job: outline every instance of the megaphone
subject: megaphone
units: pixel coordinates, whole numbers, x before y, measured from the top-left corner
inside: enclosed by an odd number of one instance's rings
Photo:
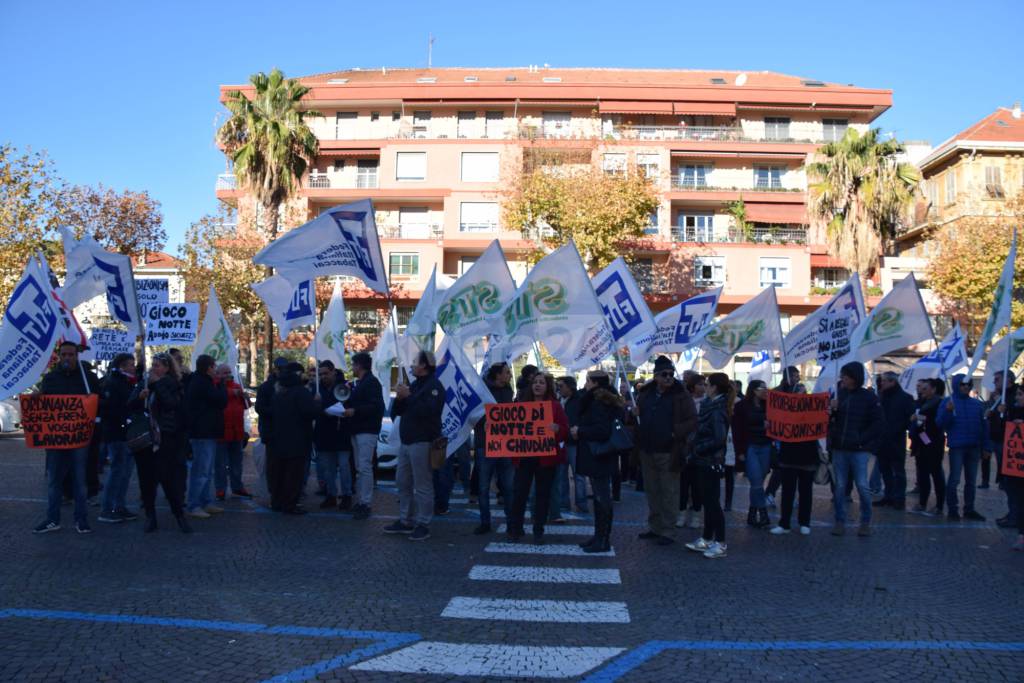
[[[351,394],[351,390],[347,383],[338,383],[333,390],[333,395],[337,402],[344,402],[348,400]]]

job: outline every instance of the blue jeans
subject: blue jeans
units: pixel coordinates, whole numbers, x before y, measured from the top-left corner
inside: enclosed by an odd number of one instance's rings
[[[104,492],[101,510],[105,513],[113,513],[126,508],[125,500],[132,474],[134,460],[133,455],[124,440],[105,443],[107,456],[110,460],[110,467]]]
[[[192,510],[203,508],[211,504],[212,500],[210,491],[212,480],[214,462],[217,448],[217,441],[213,439],[190,439],[193,457],[190,465],[188,488],[188,502],[187,509]]]
[[[950,468],[947,483],[946,491],[948,514],[959,514],[958,494],[957,490],[960,482],[961,469],[964,473],[964,511],[974,511],[976,485],[981,454],[980,447],[950,447],[948,451]]]
[[[503,505],[507,520],[510,514],[513,500],[514,478],[514,468],[509,458],[486,458],[484,449],[479,447],[476,451],[476,466],[479,472],[479,481],[478,502],[480,514],[481,524],[491,524],[490,499],[490,491],[492,478],[496,476],[499,491],[503,499]]]
[[[47,521],[60,524],[60,511],[63,498],[63,481],[68,472],[72,472],[73,491],[75,504],[74,511],[75,522],[82,524],[87,524],[87,503],[85,473],[89,449],[87,446],[75,449],[46,449],[46,463],[48,494]]]
[[[471,485],[471,470],[473,462],[473,454],[467,441],[460,446],[456,451],[454,455],[458,463],[458,477],[464,493],[469,494]]]
[[[767,508],[767,503],[764,486],[764,482],[771,465],[771,443],[767,444],[749,444],[745,459],[746,476],[750,483],[749,504],[751,508]]]
[[[868,463],[873,454],[862,451],[855,451],[833,450],[832,455],[833,468],[835,477],[835,485],[833,498],[836,523],[846,523],[846,503],[845,494],[847,482],[851,471],[853,474],[853,480],[857,489],[860,503],[860,522],[865,525],[871,522],[871,496],[868,486]]]
[[[353,492],[350,462],[351,453],[347,451],[331,451],[317,450],[316,466],[317,472],[317,478],[323,483],[328,497],[351,496]],[[340,479],[340,489],[338,485]]]
[[[869,489],[873,495],[877,495],[883,493],[883,476],[881,468],[879,464],[877,456],[871,468],[868,482],[869,484]]]
[[[217,492],[225,492],[229,477],[231,491],[235,494],[244,489],[242,478],[243,448],[246,442],[240,441],[218,441],[215,457],[214,474],[214,486]]]
[[[553,520],[561,517],[561,509],[569,511],[568,463],[557,465],[551,489],[551,495],[549,503],[549,520]]]

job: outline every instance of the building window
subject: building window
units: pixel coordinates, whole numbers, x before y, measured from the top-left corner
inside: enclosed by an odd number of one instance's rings
[[[557,138],[568,137],[570,133],[571,117],[571,112],[543,112],[542,117],[543,135],[547,138]]]
[[[379,162],[373,158],[368,160],[357,160],[357,180],[356,187],[359,189],[372,188],[378,188],[378,178]]]
[[[460,111],[457,115],[457,138],[467,138],[474,137],[476,132],[476,113],[472,111]]]
[[[374,122],[379,121],[380,117],[380,112],[378,111],[372,111],[370,114],[370,118],[371,122]]]
[[[759,257],[760,285],[761,288],[771,286],[776,287],[787,288],[791,285],[790,266],[790,259],[787,257]]]
[[[997,166],[985,166],[985,185],[987,194],[991,198],[1002,198],[1005,196],[1001,182],[1001,168]]]
[[[631,264],[630,269],[639,288],[644,292],[650,292],[653,288],[654,283],[653,272],[653,260],[650,258],[638,258]]]
[[[430,133],[431,111],[423,110],[413,112],[413,138],[425,138],[429,137]]]
[[[458,275],[460,276],[466,273],[477,261],[479,257],[477,256],[462,256],[459,258]]]
[[[602,159],[602,167],[605,173],[609,175],[625,175],[626,169],[626,153],[604,153]]]
[[[495,202],[461,202],[460,207],[460,232],[492,232],[498,230],[499,203]]]
[[[708,165],[684,165],[677,167],[677,185],[684,188],[700,188],[707,187],[707,177],[711,173],[712,167]]]
[[[703,287],[712,287],[725,285],[725,256],[697,256],[694,261],[695,285]]]
[[[377,334],[380,330],[380,317],[376,309],[347,308],[346,313],[349,331],[358,334]]]
[[[955,202],[957,193],[956,186],[956,180],[955,171],[952,169],[948,169],[945,178],[945,204],[951,204]]]
[[[391,114],[391,117],[392,121],[397,122],[401,120],[402,112],[394,109]]]
[[[693,242],[715,242],[713,214],[680,214],[677,219],[677,226],[673,233],[674,241]]]
[[[765,117],[764,121],[765,127],[765,140],[786,140],[790,139],[790,118],[786,117]]]
[[[637,166],[639,170],[646,178],[657,181],[660,173],[660,155],[649,153],[637,153]]]
[[[401,207],[399,210],[399,221],[400,237],[408,239],[430,239],[431,233],[429,222],[429,211],[427,207]]]
[[[413,253],[390,253],[390,267],[389,272],[391,277],[405,279],[410,279],[418,277],[419,271],[419,254]]]
[[[929,204],[934,207],[938,205],[938,193],[937,184],[934,179],[930,179],[925,182],[925,191]]]
[[[649,235],[657,235],[659,232],[659,215],[657,209],[650,214],[648,224],[644,230],[644,234]]]
[[[344,159],[335,160],[333,167],[335,172],[340,172],[344,169],[346,164]]]
[[[489,111],[485,113],[485,138],[501,138],[504,134],[504,116],[502,111]]]
[[[357,112],[336,112],[336,133],[335,138],[341,140],[348,139],[352,139],[356,137],[355,132],[357,117]]]
[[[400,334],[404,333],[411,319],[414,314],[415,308],[414,306],[396,306],[396,324],[397,332]]]
[[[426,172],[426,152],[396,152],[396,180],[403,181],[421,181],[425,180]]]
[[[844,119],[823,119],[823,139],[827,142],[833,142],[841,140],[845,135],[848,125],[848,120]]]
[[[836,289],[842,286],[849,279],[850,274],[847,269],[830,267],[816,269],[814,275],[814,286],[823,289]]]
[[[461,156],[461,182],[497,182],[499,178],[499,154],[495,152],[463,152]]]
[[[755,187],[759,189],[778,189],[782,187],[781,179],[784,169],[780,166],[760,166],[754,168],[754,175]]]

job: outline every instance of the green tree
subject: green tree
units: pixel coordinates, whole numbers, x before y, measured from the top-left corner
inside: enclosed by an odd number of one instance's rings
[[[261,72],[249,77],[253,88],[251,96],[240,91],[228,92],[225,104],[231,115],[218,131],[217,138],[232,162],[240,188],[254,197],[265,210],[268,242],[277,238],[281,207],[298,189],[302,177],[318,153],[318,140],[307,124],[308,118],[321,116],[319,112],[303,110],[300,101],[310,90],[294,79],[286,79],[281,70],[275,69],[268,75]],[[264,326],[266,359],[273,355],[273,326],[268,316]],[[266,271],[267,276],[273,275],[273,269],[268,267]]]
[[[914,165],[898,162],[898,156],[904,149],[896,140],[880,141],[880,129],[872,129],[862,134],[850,127],[841,140],[829,143],[820,148],[814,161],[805,166],[809,177],[808,210],[812,231],[825,237],[830,253],[852,270],[867,276],[877,264],[883,241],[892,238],[911,204],[920,175]]]

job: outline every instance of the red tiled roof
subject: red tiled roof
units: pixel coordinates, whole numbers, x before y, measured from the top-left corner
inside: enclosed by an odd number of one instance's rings
[[[1011,108],[1001,107],[994,112],[953,137],[947,142],[962,141],[1001,141],[1024,142],[1024,117],[1014,118]]]
[[[145,252],[143,261],[143,257],[136,258],[136,269],[142,269],[150,268],[155,269],[173,269],[179,266],[178,260],[164,252],[157,251],[155,252]]]

